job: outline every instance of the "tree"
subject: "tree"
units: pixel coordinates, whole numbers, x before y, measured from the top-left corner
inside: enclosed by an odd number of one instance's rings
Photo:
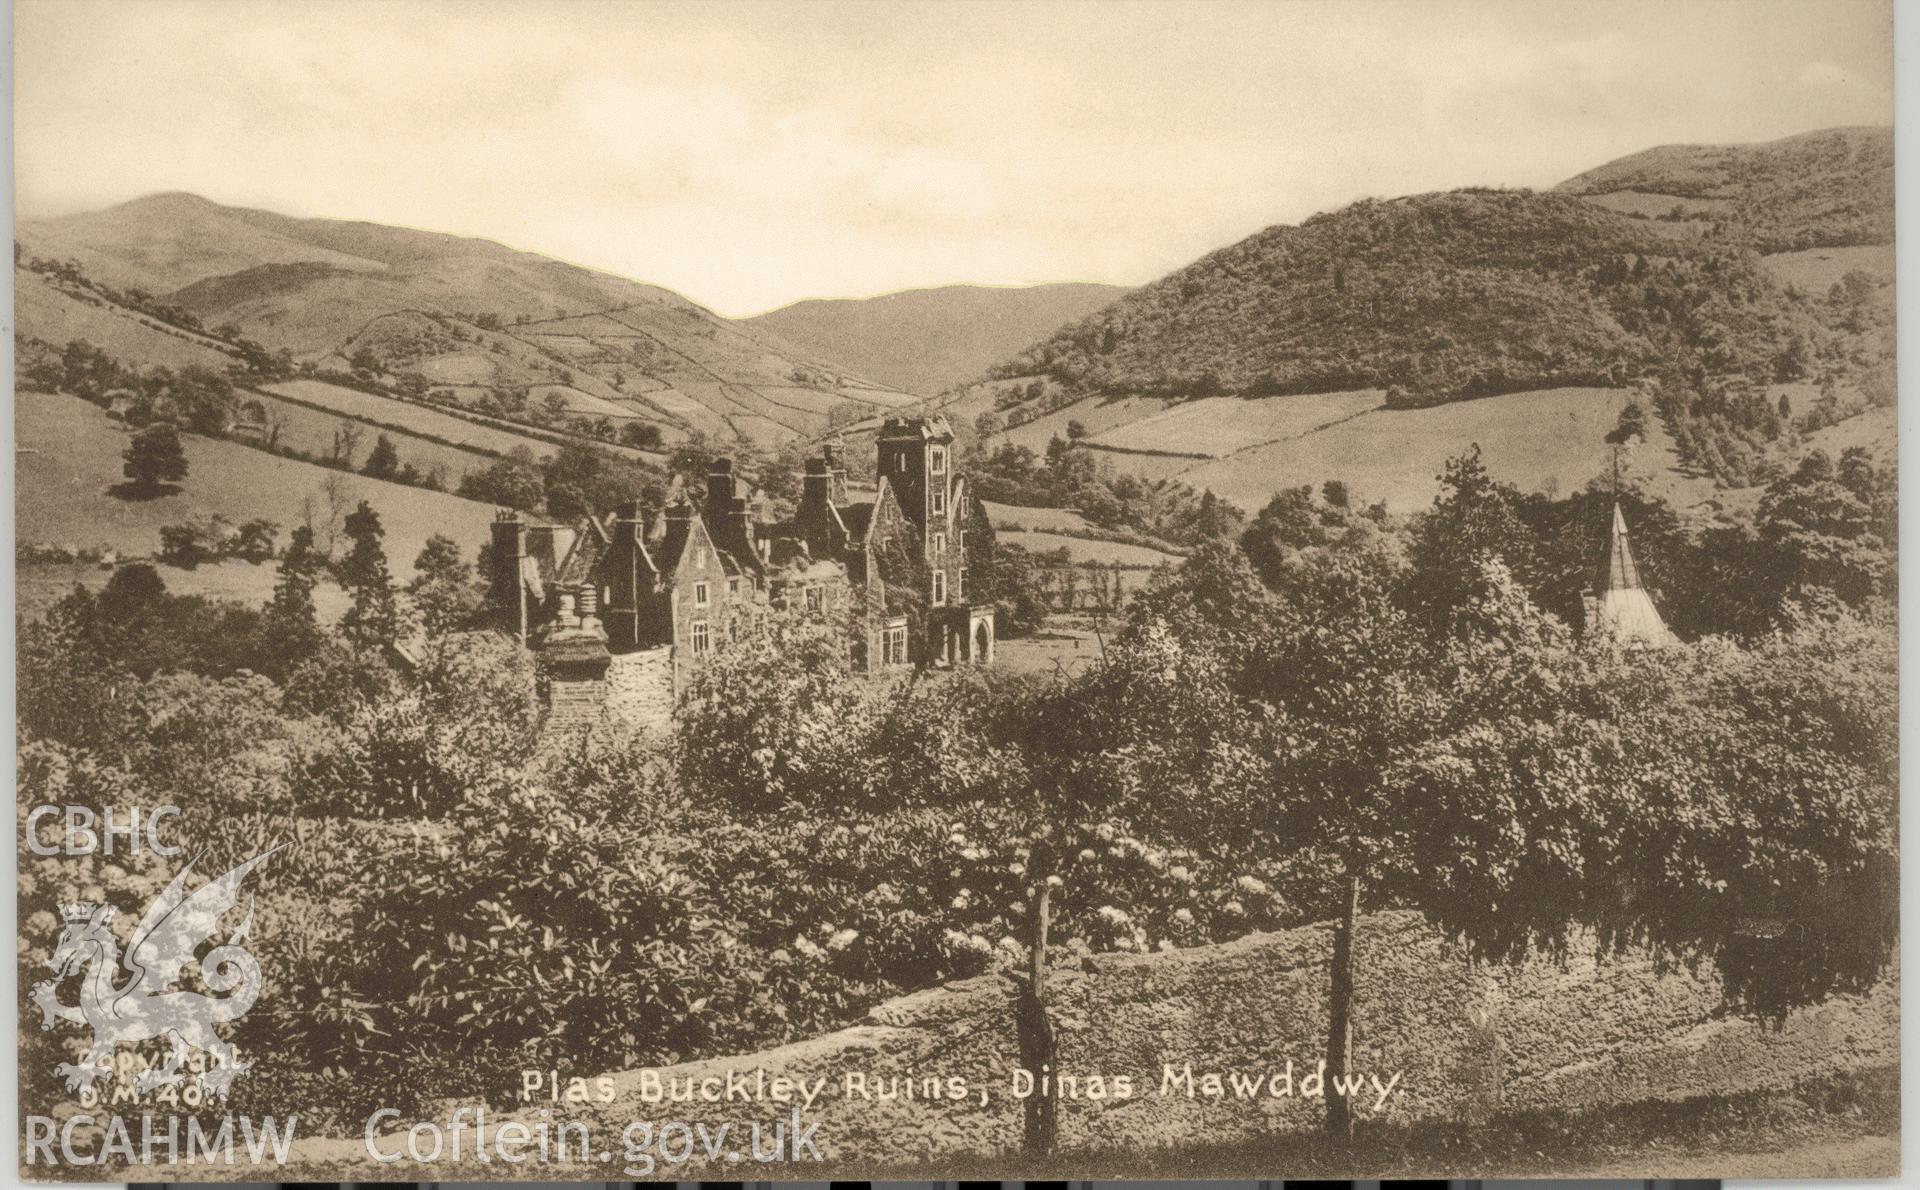
[[[317,618],[313,597],[325,560],[314,548],[314,530],[307,525],[294,527],[278,567],[275,588],[267,609],[269,622],[283,638],[295,638],[309,644],[317,635]]]
[[[364,435],[364,431],[360,423],[348,418],[342,418],[334,431],[330,458],[334,465],[343,468],[352,468],[354,460],[354,456]]]
[[[659,426],[652,423],[635,420],[629,420],[621,427],[619,437],[621,442],[628,446],[645,450],[658,450],[663,442]]]
[[[467,623],[480,608],[481,597],[472,569],[462,559],[458,544],[446,536],[435,534],[428,539],[414,563],[416,576],[408,585],[424,629],[431,637],[438,637]]]
[[[1760,504],[1757,518],[1761,541],[1771,549],[1775,591],[1789,597],[1822,587],[1849,606],[1860,607],[1876,595],[1887,593],[1895,574],[1891,549],[1895,522],[1892,477],[1882,480],[1866,453],[1849,451],[1838,468],[1824,451],[1811,451],[1794,472],[1770,485]]]
[[[1899,771],[1897,716],[1899,648],[1893,628],[1843,614],[1834,618],[1797,617],[1744,651],[1721,640],[1622,661],[1616,684],[1619,732],[1632,746],[1610,828],[1620,840],[1611,895],[1597,899],[1606,912],[1598,921],[1613,936],[1645,936],[1659,951],[1684,961],[1708,959],[1721,975],[1734,1008],[1774,1020],[1794,1006],[1869,987],[1885,972],[1897,936]]]
[[[1616,425],[1605,437],[1606,443],[1614,445],[1623,445],[1636,438],[1645,439],[1646,421],[1645,409],[1636,399],[1623,407]]]
[[[362,474],[372,478],[383,479],[392,479],[399,471],[399,461],[397,451],[389,437],[385,433],[381,433],[361,470]]]
[[[530,451],[517,447],[513,453],[495,460],[482,470],[469,473],[462,478],[457,493],[464,498],[520,510],[531,511],[541,508],[545,498],[544,481]]]
[[[1482,461],[1480,447],[1476,442],[1464,453],[1448,460],[1439,479],[1441,489],[1432,507],[1417,523],[1410,552],[1414,573],[1411,589],[1414,607],[1429,618],[1442,619],[1480,586],[1483,564],[1498,557],[1515,571],[1530,572],[1534,566],[1532,537],[1518,513],[1520,494],[1514,486],[1493,480]]]
[[[169,423],[158,423],[136,433],[123,455],[123,473],[139,490],[149,493],[157,492],[161,484],[184,480],[188,474],[188,462],[176,430]]]
[[[348,554],[339,567],[340,583],[352,597],[352,605],[342,619],[341,627],[350,639],[366,647],[397,639],[400,627],[394,587],[383,546],[384,531],[377,512],[364,499],[345,520],[344,529],[351,543]]]

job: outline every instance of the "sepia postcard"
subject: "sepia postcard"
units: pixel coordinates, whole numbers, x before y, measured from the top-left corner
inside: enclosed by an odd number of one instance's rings
[[[1874,0],[1035,1],[19,0],[15,15],[14,433],[19,1177],[102,1183],[1144,1178],[1891,1177],[1899,1167],[1897,510],[1892,9]]]

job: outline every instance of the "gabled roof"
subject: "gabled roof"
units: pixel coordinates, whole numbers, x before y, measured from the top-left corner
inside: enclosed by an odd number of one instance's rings
[[[864,539],[871,524],[875,502],[858,502],[844,505],[835,510],[850,542]]]

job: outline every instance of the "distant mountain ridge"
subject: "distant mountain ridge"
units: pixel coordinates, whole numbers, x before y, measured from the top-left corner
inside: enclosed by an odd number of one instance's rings
[[[861,375],[902,390],[930,396],[971,380],[991,364],[1045,337],[1057,328],[1097,310],[1128,292],[1124,287],[1090,283],[1063,283],[1016,287],[957,285],[904,291],[866,299],[825,299],[802,301],[744,321]]]
[[[871,414],[911,402],[911,397],[711,312],[672,291],[473,238],[360,222],[299,218],[224,205],[194,195],[166,192],[95,212],[20,223],[15,238],[28,256],[76,261],[86,275],[122,290],[143,292],[190,311],[208,327],[230,326],[271,349],[290,349],[296,358],[339,370],[369,354],[381,376],[418,379],[463,405],[540,410],[555,401],[565,416],[653,423],[668,435],[772,446],[823,432],[838,410]],[[37,337],[47,321],[36,322],[23,319],[20,333]],[[126,362],[138,364],[141,339],[128,339]],[[41,302],[29,314],[55,309]]]

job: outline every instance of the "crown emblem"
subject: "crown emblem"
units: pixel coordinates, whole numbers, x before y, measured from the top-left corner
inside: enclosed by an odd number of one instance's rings
[[[60,910],[65,922],[72,925],[82,925],[90,923],[97,912],[103,908],[101,904],[94,902],[61,903]],[[107,906],[107,917],[111,916],[112,910]]]

